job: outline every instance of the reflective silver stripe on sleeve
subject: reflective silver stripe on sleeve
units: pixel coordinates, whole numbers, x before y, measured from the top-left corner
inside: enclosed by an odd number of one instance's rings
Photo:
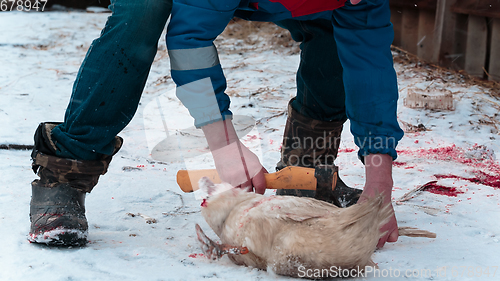
[[[172,70],[192,70],[209,68],[217,65],[220,63],[216,47],[214,45],[206,47],[189,49],[182,49],[168,50]]]
[[[177,96],[189,111],[191,115],[195,120],[195,125],[198,127],[215,121],[222,120],[222,116],[220,110],[211,79],[208,77],[177,87],[176,91]]]

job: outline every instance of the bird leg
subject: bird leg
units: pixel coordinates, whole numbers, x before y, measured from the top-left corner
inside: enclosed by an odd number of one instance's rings
[[[412,227],[399,227],[398,232],[399,230],[399,236],[417,237],[436,238],[437,236],[435,233],[424,230],[422,230]]]
[[[214,260],[220,259],[223,255],[228,254],[238,255],[242,254],[246,254],[250,251],[245,247],[237,246],[233,246],[225,244],[218,244],[213,241],[205,235],[200,226],[196,223],[196,231],[198,240],[201,244],[202,251],[207,258]]]

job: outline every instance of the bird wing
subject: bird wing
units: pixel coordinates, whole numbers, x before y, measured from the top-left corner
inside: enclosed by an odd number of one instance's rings
[[[309,219],[325,217],[330,215],[333,213],[337,213],[341,210],[334,205],[326,202],[310,198],[287,196],[274,196],[269,198],[269,200],[265,200],[260,204],[260,208],[264,216],[269,219],[292,220],[292,221],[301,222]]]

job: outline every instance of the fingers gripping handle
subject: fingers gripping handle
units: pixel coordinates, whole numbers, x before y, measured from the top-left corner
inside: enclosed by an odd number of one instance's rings
[[[267,189],[297,189],[316,190],[317,182],[315,175],[315,170],[311,168],[306,168],[293,166],[289,166],[277,172],[273,173],[265,174],[266,183]],[[183,192],[192,192],[198,189],[198,181],[203,177],[208,177],[212,182],[217,183],[221,182],[216,170],[212,169],[213,170],[179,170],[177,174],[177,182]]]

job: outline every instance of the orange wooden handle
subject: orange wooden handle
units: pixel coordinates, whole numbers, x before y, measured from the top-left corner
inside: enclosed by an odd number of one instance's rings
[[[312,168],[308,168],[293,166],[289,166],[277,172],[265,174],[266,183],[267,189],[293,189],[316,190],[317,181],[315,177],[315,170]],[[221,181],[215,169],[209,169],[205,170],[179,170],[177,174],[177,182],[183,192],[192,192],[199,189],[198,182],[201,178],[207,176],[213,183],[220,183]]]

